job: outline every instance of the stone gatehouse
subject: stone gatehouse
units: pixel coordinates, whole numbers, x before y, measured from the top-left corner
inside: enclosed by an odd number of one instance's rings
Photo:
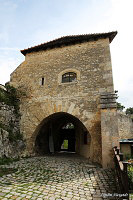
[[[21,53],[25,56],[25,60],[11,75],[10,84],[22,91],[21,103],[20,107],[21,115],[21,130],[26,141],[26,153],[32,155],[38,154],[41,155],[51,152],[59,152],[63,147],[64,140],[68,142],[67,151],[73,151],[85,157],[90,159],[90,161],[99,163],[103,165],[103,167],[108,167],[112,165],[111,151],[113,146],[118,145],[118,130],[116,112],[116,105],[112,74],[112,70],[110,52],[110,44],[118,32],[110,32],[107,33],[69,36],[63,37],[37,46],[22,50]]]

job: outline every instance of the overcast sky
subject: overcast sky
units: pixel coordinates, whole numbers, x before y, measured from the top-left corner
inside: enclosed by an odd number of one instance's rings
[[[0,83],[3,84],[10,80],[10,73],[24,60],[24,56],[20,52],[21,49],[27,48],[62,36],[71,35],[108,32],[117,30],[118,34],[110,45],[112,62],[113,74],[115,90],[118,90],[119,97],[118,101],[127,107],[133,107],[133,49],[133,21],[133,0],[0,0]]]

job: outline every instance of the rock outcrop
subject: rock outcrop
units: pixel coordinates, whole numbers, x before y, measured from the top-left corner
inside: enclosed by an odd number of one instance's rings
[[[24,150],[25,146],[22,135],[20,132],[20,123],[19,125],[20,120],[20,116],[19,111],[16,111],[15,107],[6,103],[6,100],[5,103],[1,97],[0,102],[0,158],[5,157],[12,157],[10,158],[20,157],[23,150]],[[5,96],[9,94],[7,92],[7,94],[2,91],[3,90],[1,87],[1,91],[0,91],[2,95],[4,94]]]

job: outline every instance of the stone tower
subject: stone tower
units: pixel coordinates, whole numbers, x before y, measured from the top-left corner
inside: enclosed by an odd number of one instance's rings
[[[109,45],[117,34],[117,32],[70,36],[62,37],[46,43],[23,50],[20,52],[25,56],[25,60],[11,75],[10,84],[22,91],[26,95],[22,95],[20,109],[22,115],[21,118],[21,130],[26,141],[26,153],[31,155],[36,154],[43,155],[50,152],[56,152],[60,151],[64,140],[68,141],[67,151],[73,151],[91,160],[90,161],[99,163],[106,167],[110,166],[112,161],[109,157],[111,153],[111,149],[117,139],[117,124],[114,131],[111,128],[113,123],[109,124],[110,120],[115,120],[115,115],[116,107],[114,89],[113,85],[112,70],[110,53],[110,49]]]

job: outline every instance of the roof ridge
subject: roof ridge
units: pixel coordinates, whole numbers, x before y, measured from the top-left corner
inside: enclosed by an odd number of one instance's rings
[[[26,49],[20,50],[23,55],[27,55],[26,54],[34,51],[38,51],[40,48],[40,50],[45,50],[49,48],[59,47],[61,45],[70,44],[75,42],[76,43],[77,41],[82,42],[84,42],[84,40],[88,40],[97,39],[94,37],[100,37],[98,38],[104,37],[102,38],[107,37],[108,37],[111,43],[112,41],[116,35],[117,33],[117,31],[111,31],[113,32],[101,33],[95,33],[75,35],[68,35],[57,38],[53,40],[48,41],[44,43],[42,43],[38,45],[30,47]],[[43,49],[42,48],[43,46]]]

